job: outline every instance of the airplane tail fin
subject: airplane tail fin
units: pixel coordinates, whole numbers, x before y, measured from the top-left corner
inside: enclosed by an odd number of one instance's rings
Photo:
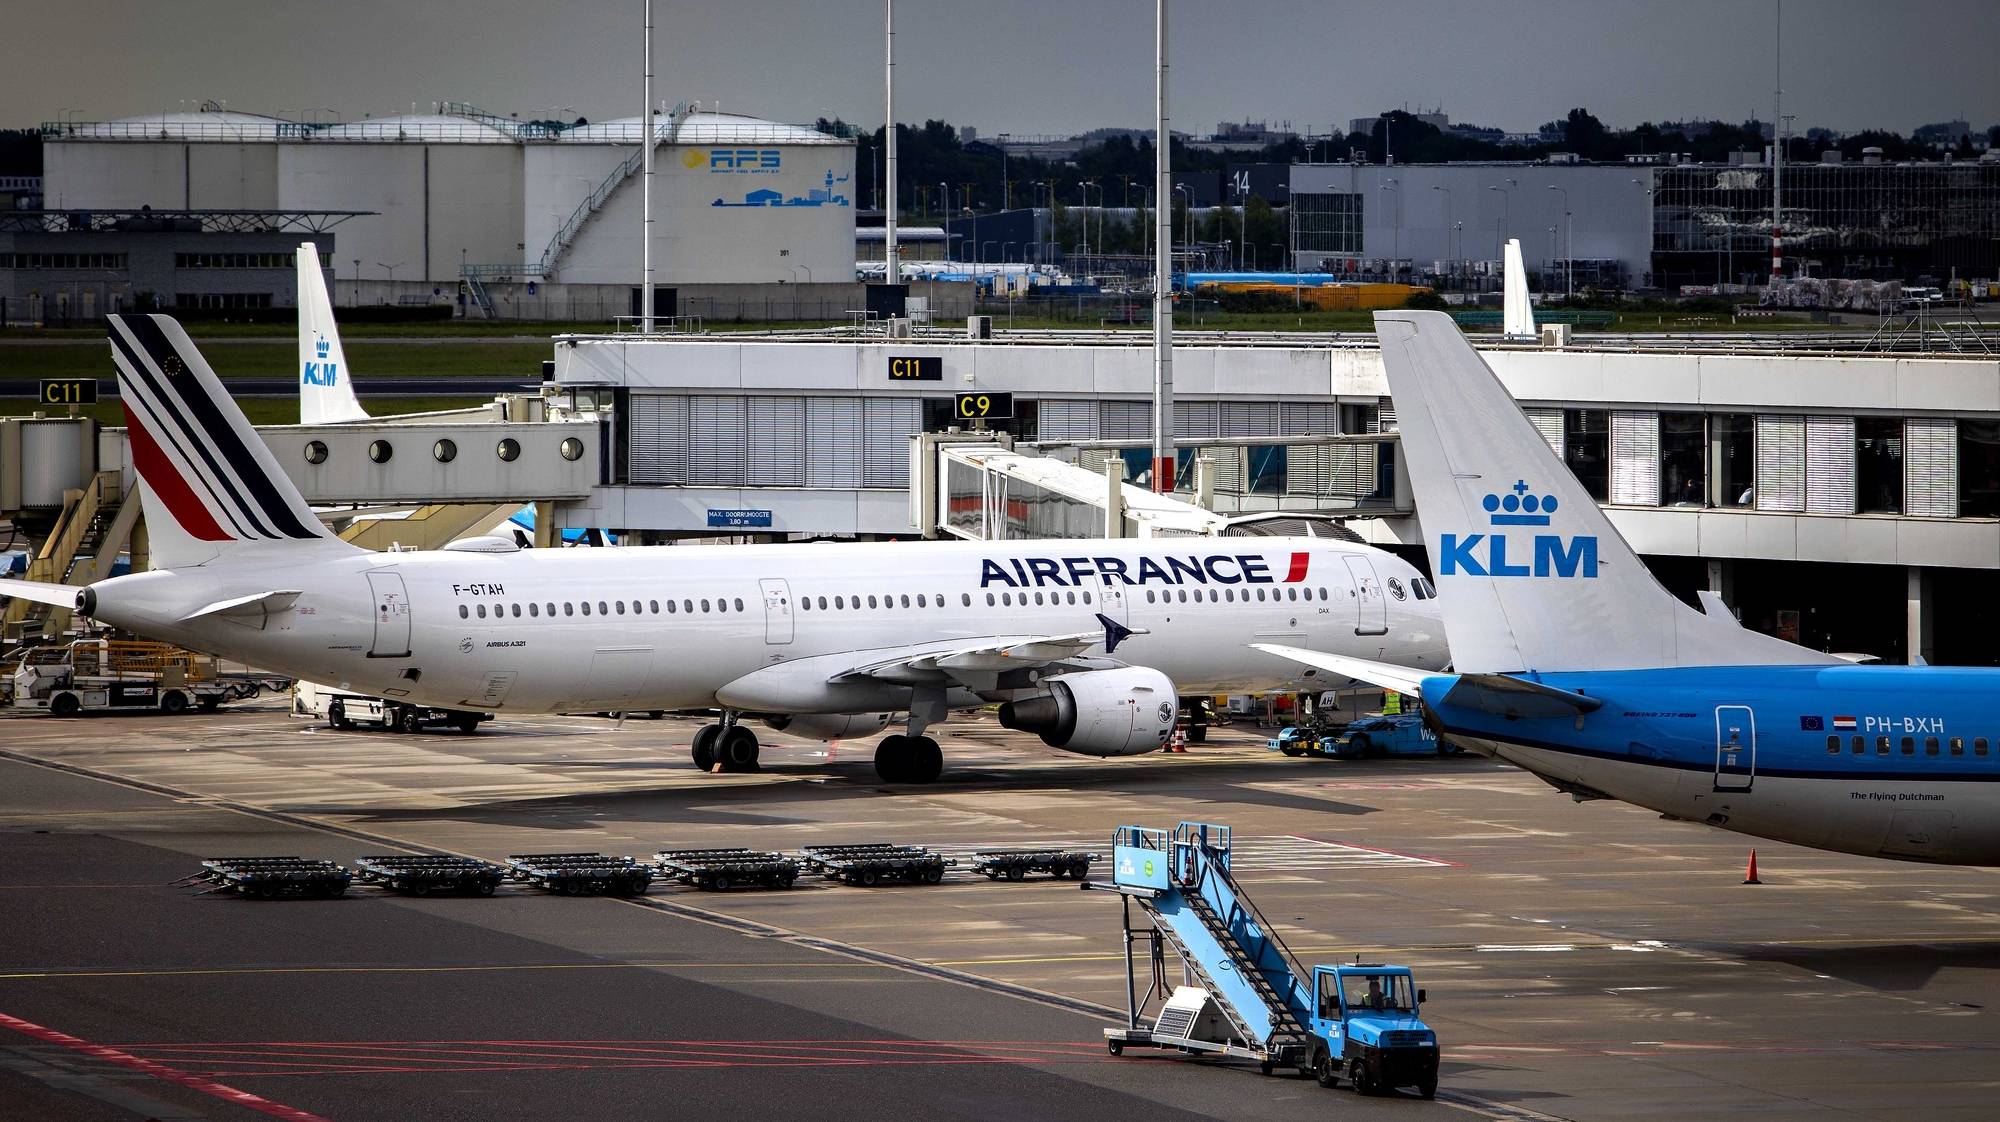
[[[1503,334],[1510,338],[1535,337],[1536,331],[1519,239],[1509,239],[1505,244],[1503,266]]]
[[[1466,674],[1712,665],[1826,663],[1831,657],[1709,617],[1684,604],[1658,583],[1445,313],[1419,311],[1388,311],[1375,316],[1387,379],[1396,406],[1402,448],[1436,578],[1454,670]]]
[[[333,535],[314,514],[177,321],[165,315],[111,315],[109,333],[154,565],[168,569],[199,565],[230,556],[306,547],[335,551],[359,551]]]
[[[297,278],[300,423],[308,425],[366,420],[368,415],[356,398],[315,243],[301,243],[297,255]]]

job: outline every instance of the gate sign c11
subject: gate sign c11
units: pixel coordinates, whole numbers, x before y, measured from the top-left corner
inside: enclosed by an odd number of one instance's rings
[[[888,376],[891,380],[910,381],[942,381],[944,376],[941,356],[913,356],[897,357],[893,356],[888,359]]]
[[[716,509],[712,508],[707,510],[707,525],[711,528],[770,528],[773,524],[773,511],[766,509]]]
[[[960,420],[1010,419],[1014,416],[1013,393],[971,392],[954,393],[954,416]]]
[[[42,378],[39,383],[39,403],[46,405],[90,404],[98,402],[98,384],[95,378]]]

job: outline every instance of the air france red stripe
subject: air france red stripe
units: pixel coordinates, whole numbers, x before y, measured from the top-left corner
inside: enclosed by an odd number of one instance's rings
[[[1306,578],[1310,554],[1305,552],[1293,552],[1291,556],[1289,571],[1282,583],[1300,583]]]
[[[152,488],[178,523],[193,537],[207,541],[231,541],[233,536],[219,526],[207,506],[192,490],[186,480],[159,447],[152,436],[141,423],[135,410],[128,405],[125,411],[135,467],[143,480]]]

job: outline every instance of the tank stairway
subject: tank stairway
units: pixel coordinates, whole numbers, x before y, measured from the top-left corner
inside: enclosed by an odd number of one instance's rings
[[[1229,874],[1229,828],[1211,824],[1183,822],[1168,836],[1161,831],[1121,827],[1118,844],[1122,847],[1159,850],[1167,870],[1167,887],[1133,893],[1122,861],[1116,862],[1119,888],[1145,912],[1164,941],[1174,949],[1189,972],[1212,995],[1245,1044],[1277,1063],[1298,1064],[1309,1054],[1313,1038],[1306,1026],[1310,1016],[1311,992],[1288,947]]]
[[[555,281],[563,254],[575,241],[587,223],[609,200],[614,191],[642,167],[646,148],[642,144],[623,161],[582,201],[556,231],[541,255],[537,268],[544,281]],[[674,144],[682,126],[695,109],[693,105],[683,102],[673,110],[663,128],[655,125],[653,141],[655,147]]]

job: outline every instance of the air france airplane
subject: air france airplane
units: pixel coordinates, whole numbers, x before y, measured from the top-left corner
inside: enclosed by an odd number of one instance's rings
[[[1580,799],[1611,798],[1729,830],[1840,852],[1952,864],[2000,865],[2000,670],[1857,665],[1741,628],[1718,598],[1704,594],[1704,612],[1687,606],[1659,585],[1449,319],[1441,313],[1396,311],[1374,317],[1447,629],[1454,673],[1434,674],[1277,644],[1258,648],[1421,696],[1426,720],[1440,735],[1521,766]]]
[[[165,316],[112,316],[111,337],[155,570],[77,588],[8,580],[0,593],[66,606],[107,625],[370,695],[463,711],[543,712],[719,708],[723,718],[695,735],[692,754],[702,769],[753,770],[760,752],[748,716],[801,736],[870,736],[900,714],[904,730],[881,740],[874,759],[885,782],[929,782],[941,772],[941,751],[924,730],[955,712],[1001,702],[1001,721],[1057,748],[1101,757],[1157,750],[1173,728],[1179,693],[1274,691],[1299,681],[1296,663],[1247,649],[1259,639],[1435,668],[1446,654],[1431,587],[1415,569],[1384,551],[1331,538],[1251,538],[518,550],[510,540],[472,537],[437,551],[371,553],[337,539],[320,524],[177,322]]]

